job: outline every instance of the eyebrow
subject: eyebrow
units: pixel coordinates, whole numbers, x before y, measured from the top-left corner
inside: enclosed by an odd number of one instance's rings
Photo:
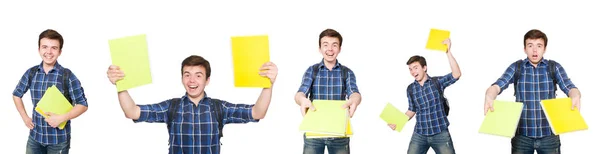
[[[197,72],[194,74],[205,74],[202,72]],[[186,74],[192,74],[188,71],[185,71],[184,74],[188,73]]]

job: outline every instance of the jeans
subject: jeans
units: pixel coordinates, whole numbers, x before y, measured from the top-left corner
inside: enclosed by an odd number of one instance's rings
[[[70,138],[65,142],[57,144],[51,145],[45,145],[40,143],[29,137],[26,148],[26,154],[67,154],[69,153],[70,145]]]
[[[517,134],[516,136],[511,139],[512,150],[512,154],[533,154],[535,149],[535,152],[536,150],[538,154],[559,154],[561,153],[560,148],[561,145],[559,136],[556,135],[543,137],[541,138],[532,138]]]
[[[455,152],[450,134],[447,129],[437,134],[429,136],[422,135],[415,133],[413,133],[411,140],[409,145],[408,154],[426,154],[430,147],[434,150],[436,154],[455,154]]]
[[[304,145],[303,154],[324,154],[325,147],[327,147],[328,151],[329,154],[350,154],[350,150],[349,146],[350,138],[346,137],[330,138],[306,138],[304,135]]]

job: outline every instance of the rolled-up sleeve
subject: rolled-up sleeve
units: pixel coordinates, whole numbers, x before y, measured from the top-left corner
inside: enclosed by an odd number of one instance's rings
[[[15,96],[21,98],[26,92],[29,88],[28,81],[29,81],[29,77],[28,74],[31,69],[28,69],[23,75],[19,81],[13,92],[13,96]]]
[[[554,75],[556,75],[555,78],[557,79],[557,83],[561,90],[567,95],[569,95],[568,94],[572,88],[577,88],[575,85],[568,76],[564,68],[557,62],[556,63],[556,68],[554,68],[557,73]]]
[[[349,69],[348,70],[348,78],[345,80],[347,80],[346,85],[348,87],[346,91],[346,96],[349,97],[354,93],[360,93],[358,89],[357,83],[356,81],[356,77],[353,71]]]
[[[514,79],[513,79],[515,71],[516,71],[516,63],[512,63],[505,71],[501,77],[497,79],[498,80],[491,85],[498,85],[500,88],[501,89],[499,93],[497,94],[501,94],[510,84],[514,83]]]
[[[309,67],[304,74],[302,80],[300,87],[298,91],[298,92],[302,92],[306,95],[304,96],[308,96],[308,92],[311,87],[310,86],[312,85],[313,79],[312,80],[313,68],[311,67]]]
[[[449,73],[439,78],[438,82],[444,87],[442,88],[445,88],[455,83],[458,79],[459,78],[454,78],[452,74],[453,73]]]
[[[72,101],[73,99],[74,104],[79,104],[87,107],[88,106],[87,99],[85,96],[84,90],[80,82],[76,76],[74,75],[76,74],[71,73],[71,74],[68,81],[69,89],[70,92],[69,92],[71,99]]]
[[[232,123],[241,123],[256,122],[260,121],[258,119],[254,119],[252,115],[252,109],[254,105],[255,104],[234,104],[224,101],[222,101],[221,105],[223,113],[223,119],[225,124]]]
[[[410,93],[410,89],[413,88],[409,85],[407,88],[406,93],[407,93],[408,103],[409,107],[408,108],[409,111],[416,112],[415,106],[414,105],[414,101],[411,96],[412,94]]]
[[[140,117],[136,120],[132,120],[137,123],[140,122],[158,123],[162,123],[166,122],[168,109],[169,109],[170,104],[168,100],[162,102],[154,104],[140,105],[136,105],[140,107]]]

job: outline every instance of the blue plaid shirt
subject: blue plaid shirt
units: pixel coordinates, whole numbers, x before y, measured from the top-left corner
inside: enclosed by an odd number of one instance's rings
[[[207,97],[205,92],[205,96],[200,101],[197,106],[189,100],[187,95],[181,97],[181,101],[176,109],[176,115],[173,119],[173,124],[169,133],[170,143],[169,154],[218,154],[220,151],[220,141],[217,118],[212,116],[215,111],[212,107],[211,102],[211,98]],[[221,110],[224,124],[233,123],[241,123],[256,122],[260,121],[252,118],[252,107],[255,105],[239,104],[233,104],[222,100]],[[156,104],[138,105],[141,108],[140,117],[133,122],[166,123],[169,109],[171,104],[170,99]]]
[[[516,102],[524,102],[524,107],[520,119],[517,131],[517,133],[525,136],[538,138],[553,135],[551,128],[540,105],[541,100],[548,99],[552,99],[556,97],[556,95],[553,90],[555,86],[547,70],[548,64],[548,60],[542,59],[535,69],[528,59],[525,59],[521,68],[522,72],[517,89]],[[560,64],[556,63],[555,67],[556,77],[557,83],[562,91],[567,95],[571,88],[576,88],[567,75],[564,69]],[[500,93],[507,88],[510,84],[514,83],[513,77],[515,73],[516,63],[513,63],[508,67],[504,73],[494,84],[498,85],[501,89]]]
[[[342,98],[342,86],[346,86],[346,90],[345,92],[347,97],[354,93],[359,93],[359,91],[356,83],[356,79],[355,75],[352,70],[348,68],[346,85],[343,85],[342,78],[342,72],[341,65],[336,59],[336,63],[332,69],[330,70],[326,68],[323,61],[317,64],[319,69],[316,80],[311,87],[313,72],[313,66],[309,67],[304,74],[302,82],[298,92],[303,92],[307,97],[309,89],[312,88],[311,92],[315,100],[346,100],[346,98]]]
[[[412,88],[413,94],[409,94],[407,90],[407,96],[409,101],[409,105],[408,110],[412,111],[416,113],[416,123],[414,128],[414,132],[423,135],[434,135],[446,129],[450,124],[444,111],[441,100],[442,96],[440,96],[436,87],[432,81],[430,76],[427,74],[427,78],[422,87],[416,80],[407,87]],[[451,72],[447,75],[439,77],[438,80],[442,88],[446,88],[454,83],[458,80],[453,77]]]
[[[21,78],[18,84],[14,90],[13,95],[21,98],[29,89],[30,91],[33,105],[32,114],[32,120],[34,124],[34,128],[30,132],[29,137],[42,144],[57,144],[65,142],[70,136],[71,129],[69,120],[62,131],[58,128],[53,128],[45,121],[43,116],[34,110],[40,100],[48,88],[54,85],[64,94],[64,90],[62,84],[63,81],[59,81],[57,77],[62,76],[64,68],[57,62],[54,67],[46,74],[42,66],[42,64],[31,67],[38,69],[36,74],[34,74],[30,86],[28,82],[30,69],[27,70]],[[84,91],[79,80],[77,78],[74,73],[71,73],[69,80],[70,84],[68,85],[71,99],[76,104],[88,106]]]

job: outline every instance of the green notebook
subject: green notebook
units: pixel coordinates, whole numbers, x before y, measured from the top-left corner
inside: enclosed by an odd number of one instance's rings
[[[37,104],[35,108],[35,111],[42,115],[45,119],[49,117],[44,113],[47,112],[52,112],[52,113],[60,115],[68,113],[73,107],[71,104],[64,96],[56,87],[54,84],[52,87],[48,88],[45,92],[43,96]],[[67,121],[66,121],[62,123],[61,123],[58,128],[63,130],[66,125]]]
[[[314,100],[313,105],[316,110],[314,111],[309,110],[305,115],[299,128],[301,132],[310,133],[314,133],[331,135],[340,136],[346,136],[347,124],[349,118],[347,109],[341,108],[347,101],[331,100]]]
[[[488,111],[482,124],[479,129],[479,133],[494,135],[507,137],[511,138],[515,135],[520,118],[523,108],[523,103],[519,102],[515,102],[503,101],[495,100],[493,105],[494,109],[494,112]]]
[[[396,126],[396,130],[394,131],[400,132],[404,126],[408,121],[409,119],[407,115],[406,117],[406,114],[401,112],[400,110],[394,107],[391,103],[387,103],[380,115],[380,118],[384,120],[387,124],[395,124]]]

